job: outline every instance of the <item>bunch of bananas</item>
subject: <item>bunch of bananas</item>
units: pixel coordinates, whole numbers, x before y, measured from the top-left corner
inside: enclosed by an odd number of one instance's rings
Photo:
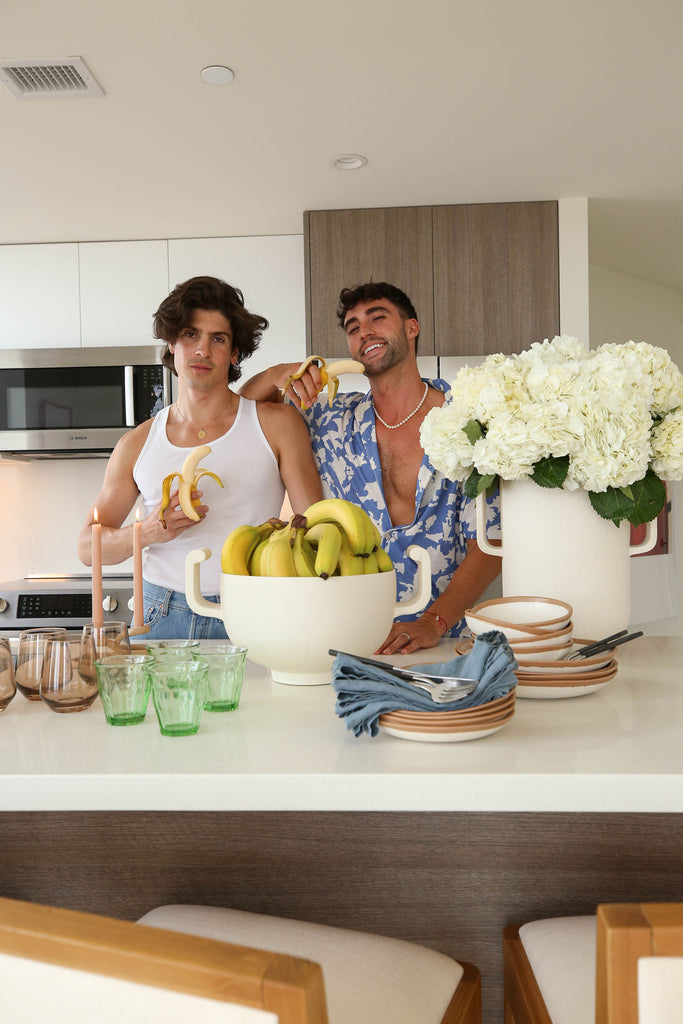
[[[302,514],[294,514],[288,522],[272,518],[258,526],[242,525],[232,531],[222,547],[221,566],[224,573],[236,575],[328,578],[332,576],[363,575],[393,570],[392,561],[380,545],[381,537],[373,522],[361,507],[342,499],[330,498],[314,503]]]

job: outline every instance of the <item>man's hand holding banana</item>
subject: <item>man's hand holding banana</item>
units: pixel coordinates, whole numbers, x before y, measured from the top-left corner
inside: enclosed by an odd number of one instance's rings
[[[278,387],[283,396],[288,398],[299,408],[309,408],[317,399],[321,391],[327,386],[328,390],[328,401],[331,406],[338,390],[338,376],[343,373],[352,373],[361,374],[365,372],[363,364],[350,358],[338,360],[327,363],[323,357],[312,355],[300,364],[283,364],[279,368],[281,378],[278,383]]]

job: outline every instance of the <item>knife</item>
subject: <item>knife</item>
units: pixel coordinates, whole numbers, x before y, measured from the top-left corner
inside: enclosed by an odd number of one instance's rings
[[[403,669],[397,666],[341,651],[331,649],[327,652],[331,655],[342,655],[354,659],[363,664],[389,671],[406,680],[413,681],[424,679],[431,682],[447,684],[454,689],[464,689],[471,692],[477,682],[475,678],[433,675],[420,671],[419,666],[415,666],[411,669]]]
[[[626,635],[628,632],[627,628],[622,630],[614,634],[600,640],[592,642],[580,648],[572,655],[572,659],[581,656],[588,656],[594,649],[602,646],[603,644],[611,642]]]
[[[574,660],[580,657],[582,658],[591,656],[608,651],[622,644],[630,641],[643,635],[643,631],[639,631],[626,635],[622,635],[628,632],[624,629],[620,634],[616,634],[613,638],[606,638],[605,640],[597,642],[575,653],[569,660]]]

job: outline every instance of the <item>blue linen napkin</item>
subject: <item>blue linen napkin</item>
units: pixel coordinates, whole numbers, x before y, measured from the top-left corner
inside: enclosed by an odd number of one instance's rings
[[[346,719],[346,726],[357,737],[365,732],[374,737],[379,733],[378,720],[381,714],[398,709],[423,711],[460,710],[485,704],[506,694],[518,683],[514,671],[518,666],[504,633],[492,630],[476,637],[470,654],[458,656],[446,662],[415,665],[415,670],[437,675],[463,676],[478,679],[477,685],[471,693],[458,701],[435,704],[427,692],[418,689],[389,670],[364,664],[349,655],[336,655],[333,665],[332,684],[337,693],[335,709],[338,716]]]

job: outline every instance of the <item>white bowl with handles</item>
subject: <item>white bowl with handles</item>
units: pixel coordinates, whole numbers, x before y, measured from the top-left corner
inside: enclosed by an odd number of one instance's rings
[[[319,578],[241,576],[221,573],[220,603],[209,602],[200,594],[199,565],[212,556],[209,548],[192,550],[186,557],[186,595],[188,603],[196,614],[222,619],[231,642],[247,646],[249,659],[270,669],[273,681],[301,685],[330,683],[333,658],[328,652],[333,649],[363,656],[372,656],[387,635],[396,616],[417,613],[425,607],[431,596],[431,566],[429,553],[415,544],[406,552],[419,566],[413,596],[407,600],[396,603],[396,577],[394,571],[358,576]]]

